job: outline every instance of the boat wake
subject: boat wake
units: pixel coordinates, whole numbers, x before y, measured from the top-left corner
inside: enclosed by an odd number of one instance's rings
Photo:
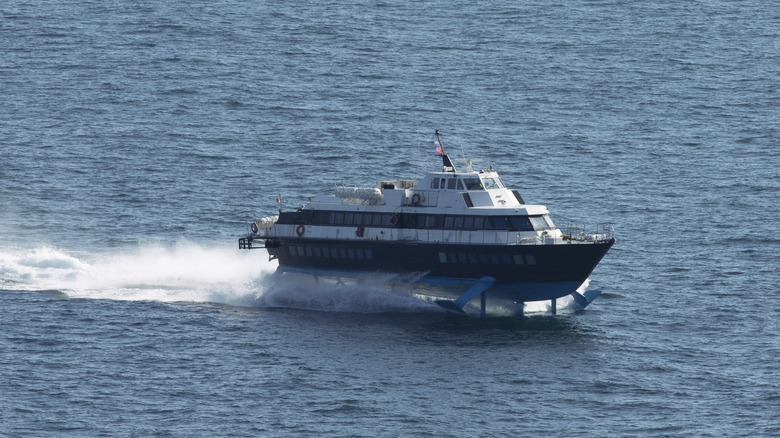
[[[359,284],[316,283],[305,279],[275,275],[277,263],[267,261],[264,253],[249,253],[233,248],[209,248],[190,242],[180,242],[173,246],[150,246],[117,254],[99,254],[70,252],[51,247],[41,247],[30,250],[0,250],[0,289],[39,291],[57,291],[70,298],[173,302],[206,302],[248,307],[280,307],[326,311],[362,313],[439,311],[438,306],[383,288],[384,279],[378,278]]]

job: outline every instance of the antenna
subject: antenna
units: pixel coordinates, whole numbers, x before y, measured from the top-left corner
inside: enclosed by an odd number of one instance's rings
[[[443,164],[443,171],[457,172],[457,171],[451,160],[449,156],[445,151],[441,142],[440,137],[440,131],[436,128],[435,133],[437,147],[436,149],[438,153],[442,156]]]

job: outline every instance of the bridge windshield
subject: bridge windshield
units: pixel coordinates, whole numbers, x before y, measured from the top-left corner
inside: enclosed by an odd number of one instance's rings
[[[489,190],[492,189],[497,189],[501,187],[499,185],[494,178],[490,178],[486,177],[481,179],[485,188]]]

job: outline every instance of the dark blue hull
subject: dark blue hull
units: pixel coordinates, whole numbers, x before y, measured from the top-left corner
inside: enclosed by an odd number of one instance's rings
[[[415,242],[387,242],[363,240],[348,240],[288,238],[268,240],[266,246],[269,254],[279,260],[280,267],[313,272],[334,272],[340,275],[351,272],[421,273],[417,281],[424,288],[440,291],[450,291],[454,295],[483,276],[497,279],[489,294],[494,297],[516,301],[535,301],[559,298],[572,293],[584,282],[616,240],[612,239],[603,242],[548,245],[465,245]]]

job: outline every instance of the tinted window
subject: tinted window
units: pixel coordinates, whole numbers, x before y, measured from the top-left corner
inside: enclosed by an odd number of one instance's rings
[[[437,178],[433,178],[431,181],[431,188],[434,189],[438,189],[439,187],[439,179]]]
[[[479,178],[466,178],[465,180],[464,178],[465,185],[467,190],[483,190],[483,187]]]
[[[450,189],[455,189],[456,185],[456,179],[452,178],[450,178],[449,180],[448,178],[447,188]]]
[[[457,229],[462,229],[463,227],[463,217],[459,216],[454,218],[454,228]]]
[[[531,223],[527,216],[514,216],[509,218],[510,224],[510,229],[512,230],[525,231],[529,231],[533,230]]]
[[[507,229],[507,218],[505,217],[491,217],[491,221],[494,228],[497,229],[502,230]]]

